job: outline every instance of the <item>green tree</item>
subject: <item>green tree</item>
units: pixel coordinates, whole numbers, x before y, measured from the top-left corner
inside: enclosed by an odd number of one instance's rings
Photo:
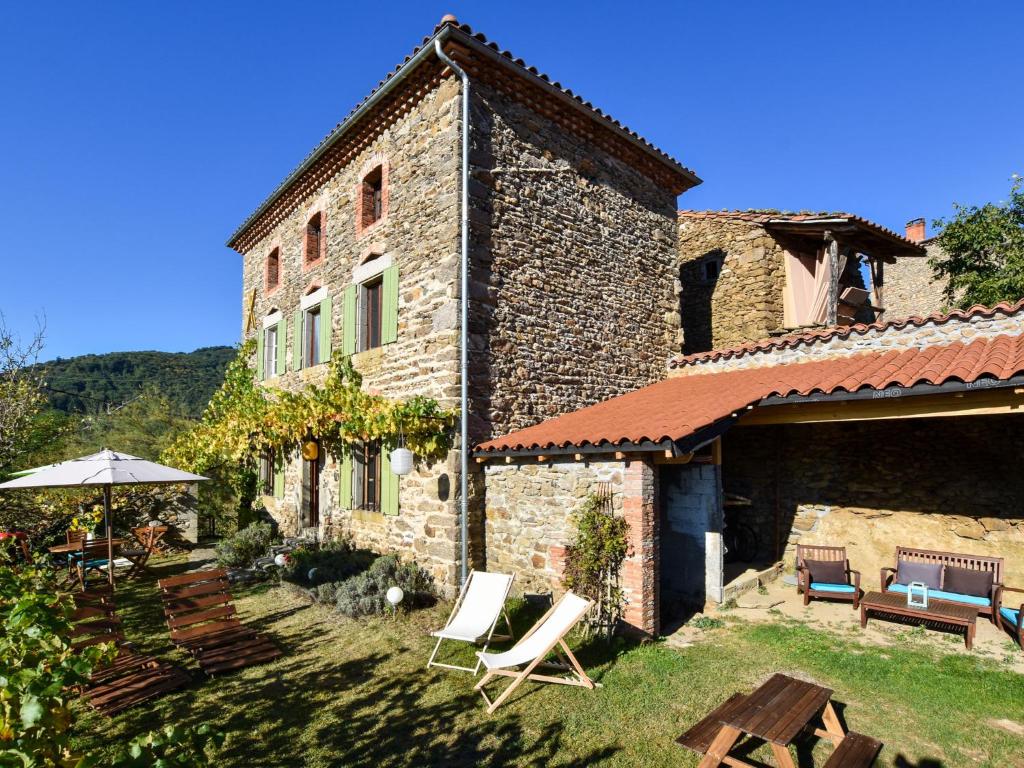
[[[43,380],[33,365],[43,347],[43,332],[41,327],[30,340],[25,342],[7,328],[4,318],[0,314],[0,478],[17,468],[17,464],[27,452],[29,439],[46,402],[42,390]]]
[[[964,308],[977,304],[990,306],[1003,302],[1015,302],[1024,297],[1024,178],[1014,174],[1008,201],[977,206],[964,206],[954,203],[954,215],[950,220],[936,219],[933,225],[942,228],[937,240],[943,255],[930,261],[936,278],[946,280],[945,295],[948,301]]]

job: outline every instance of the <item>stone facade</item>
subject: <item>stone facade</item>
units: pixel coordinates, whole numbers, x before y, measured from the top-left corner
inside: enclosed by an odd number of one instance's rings
[[[245,255],[243,278],[244,311],[254,288],[256,322],[279,309],[288,323],[286,359],[288,371],[266,381],[266,386],[298,389],[310,382],[321,383],[327,368],[326,364],[294,370],[295,331],[291,319],[303,296],[313,287],[325,287],[332,298],[333,349],[340,349],[343,323],[342,294],[370,251],[399,268],[398,341],[353,356],[353,365],[362,374],[365,388],[398,399],[420,394],[437,399],[445,409],[458,406],[457,323],[459,128],[459,91],[457,82],[449,78],[424,96],[412,110],[381,133],[379,137]],[[382,551],[400,551],[415,557],[443,583],[453,580],[459,540],[452,476],[458,460],[454,451],[448,461],[420,467],[400,481],[401,515],[395,516],[343,509],[337,503],[339,461],[327,456],[321,474],[320,523],[324,533],[347,530],[359,545]],[[356,188],[369,158],[386,158],[388,165],[388,215],[371,228],[357,227]],[[288,457],[283,499],[265,498],[266,507],[286,533],[298,532],[302,466],[297,456]],[[326,254],[313,265],[306,264],[303,251],[305,224],[314,212],[323,213]],[[266,254],[277,247],[280,254],[280,286],[267,296],[263,273]]]
[[[474,442],[483,441],[663,379],[665,359],[678,347],[679,308],[672,291],[675,256],[675,195],[587,140],[565,130],[528,107],[487,86],[477,86],[473,117],[473,284],[471,289],[474,395]]]
[[[887,321],[916,316],[923,317],[928,315],[947,311],[950,305],[944,294],[945,282],[936,279],[929,261],[940,256],[942,252],[936,240],[925,241],[927,256],[901,258],[894,264],[886,265],[884,280],[884,296],[885,313],[882,317]]]
[[[680,216],[678,229],[679,287],[682,316],[683,350],[687,354],[763,339],[782,331],[784,324],[785,248],[759,223],[719,217],[695,218]],[[720,261],[720,273],[711,281],[704,275],[704,262],[709,259]]]
[[[659,631],[659,591],[657,561],[660,554],[657,473],[653,465],[642,459],[618,460],[603,458],[594,462],[563,459],[546,462],[524,459],[511,463],[489,463],[485,465],[487,566],[492,571],[516,573],[516,591],[558,591],[562,589],[565,547],[573,541],[575,534],[571,516],[602,483],[611,490],[613,513],[624,517],[629,524],[629,554],[622,567],[621,584],[626,601],[624,621],[642,633],[653,635]]]
[[[1024,513],[1019,504],[1024,495],[1024,479],[1017,468],[1024,453],[1024,433],[1019,415],[981,416],[734,428],[724,438],[723,484],[726,491],[748,497],[753,503],[738,514],[758,531],[764,554],[792,562],[796,542],[846,545],[853,567],[861,571],[864,589],[877,589],[879,568],[892,565],[896,545],[1005,557],[1005,582],[1024,584]]]
[[[647,385],[664,376],[664,360],[678,350],[679,312],[672,289],[675,270],[675,193],[606,151],[601,143],[562,128],[551,118],[483,82],[474,85],[471,109],[470,423],[472,443]],[[288,324],[285,355],[288,369],[265,385],[293,389],[324,379],[326,364],[294,371],[294,313],[305,294],[323,287],[332,299],[333,350],[340,349],[343,336],[342,294],[359,279],[368,254],[399,268],[398,341],[352,356],[367,388],[398,399],[418,394],[437,399],[445,409],[459,404],[459,261],[460,91],[457,79],[447,76],[415,103],[244,254],[243,319],[248,317],[249,298],[255,290],[256,334],[263,318],[279,310]],[[393,516],[348,509],[338,502],[340,461],[327,456],[321,473],[320,536],[346,530],[360,546],[414,556],[442,585],[455,583],[459,553],[458,446],[444,463],[419,467],[399,482],[400,512]],[[485,519],[485,476],[474,463],[469,483],[471,560],[475,567],[500,568],[502,547],[491,548]],[[286,533],[298,530],[302,463],[292,455],[286,465],[283,498],[265,498],[266,508]],[[386,163],[386,213],[381,223],[362,228],[360,180],[373,162]],[[306,223],[318,212],[322,218],[327,245],[316,259],[307,259]],[[264,272],[268,254],[277,250],[280,284],[269,292]]]

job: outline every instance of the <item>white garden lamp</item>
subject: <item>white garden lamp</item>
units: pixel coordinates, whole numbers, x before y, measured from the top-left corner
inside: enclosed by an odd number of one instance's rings
[[[397,606],[404,598],[404,591],[397,585],[388,589],[385,596],[387,601],[392,606],[393,617],[397,615]]]
[[[407,475],[412,471],[413,465],[413,452],[404,446],[402,446],[393,450],[390,454],[390,461],[391,471],[398,476],[403,476]]]

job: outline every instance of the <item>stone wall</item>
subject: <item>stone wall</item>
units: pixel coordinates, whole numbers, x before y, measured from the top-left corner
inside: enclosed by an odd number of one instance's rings
[[[364,388],[401,399],[418,393],[438,400],[444,408],[457,407],[459,387],[457,361],[459,225],[458,83],[448,78],[410,110],[244,256],[243,311],[247,310],[249,293],[255,288],[257,325],[273,309],[280,309],[288,323],[288,372],[267,381],[266,386],[293,389],[324,380],[327,365],[292,371],[292,349],[295,342],[292,318],[301,298],[313,285],[326,286],[332,298],[333,349],[341,346],[342,292],[353,280],[353,270],[371,250],[399,267],[398,341],[354,356],[353,362],[364,378]],[[338,461],[328,456],[321,477],[321,534],[350,530],[357,544],[383,552],[396,551],[416,557],[443,584],[454,581],[458,546],[453,474],[457,463],[454,451],[446,462],[421,467],[400,481],[400,515],[392,516],[343,509],[337,504]],[[384,158],[388,165],[388,204],[385,219],[366,230],[356,229],[356,190],[362,172],[370,160]],[[287,464],[284,499],[265,498],[266,506],[286,534],[296,532],[302,467],[294,455]],[[325,215],[326,256],[312,267],[303,266],[303,238],[306,221],[317,210]],[[263,272],[265,256],[276,246],[281,252],[281,286],[267,296]]]
[[[717,217],[690,218],[682,214],[678,224],[678,257],[684,352],[688,354],[765,338],[784,327],[785,260],[783,246],[759,224]],[[720,275],[710,283],[704,279],[702,262],[707,258],[722,259]]]
[[[941,322],[930,321],[905,324],[901,327],[869,327],[865,330],[852,330],[845,328],[822,331],[806,340],[781,342],[762,349],[726,354],[714,359],[688,361],[679,366],[670,360],[670,376],[707,374],[722,371],[850,356],[867,352],[913,349],[956,342],[968,343],[972,341],[1003,335],[1019,335],[1024,325],[1024,316],[1019,312],[999,311],[976,313],[964,319],[954,317]]]
[[[950,304],[944,296],[945,281],[935,280],[929,260],[941,256],[941,249],[935,241],[928,241],[926,245],[927,255],[923,257],[911,256],[901,257],[893,264],[885,264],[884,271],[883,300],[885,311],[883,319],[888,321],[915,316],[923,317],[932,314],[946,311]]]
[[[516,574],[515,589],[520,592],[560,590],[565,546],[572,541],[574,531],[570,517],[584,502],[587,496],[598,491],[599,483],[610,483],[615,513],[622,513],[625,468],[622,461],[575,462],[570,459],[541,464],[529,458],[516,463],[487,462],[484,469],[487,487],[485,524],[486,528],[486,557],[488,570]]]
[[[624,620],[638,631],[652,635],[658,633],[659,609],[658,558],[660,554],[657,474],[653,466],[642,460],[622,461],[618,460],[582,461],[563,459],[540,463],[530,458],[510,463],[488,462],[485,466],[486,486],[486,557],[488,570],[516,574],[515,591],[562,591],[565,548],[576,536],[571,516],[602,483],[611,489],[613,514],[624,516],[629,524],[629,554],[622,567],[621,584],[626,601]]]
[[[1006,558],[1006,583],[1024,585],[1024,477],[1018,468],[1024,452],[1024,423],[1018,415],[1002,415],[734,428],[724,438],[723,489],[750,498],[754,505],[740,514],[759,531],[764,553],[784,557],[791,566],[796,542],[845,545],[854,567],[861,571],[867,588],[876,588],[880,567],[891,566],[897,544]]]
[[[598,147],[496,91],[480,85],[473,111],[473,203],[474,277],[472,291],[473,372],[477,382],[489,384],[474,391],[474,438],[484,440],[606,399],[664,378],[664,360],[678,347],[678,305],[674,297],[676,230],[676,196]]]

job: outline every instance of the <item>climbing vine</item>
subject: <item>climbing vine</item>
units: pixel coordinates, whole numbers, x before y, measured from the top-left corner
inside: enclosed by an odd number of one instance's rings
[[[591,613],[588,620],[591,629],[610,635],[621,616],[625,598],[618,582],[623,562],[628,553],[628,538],[629,526],[625,518],[613,516],[610,507],[610,498],[592,494],[584,502],[581,508],[572,517],[577,530],[574,542],[566,547],[565,558],[564,583],[570,590],[596,601],[596,610]]]
[[[228,366],[223,384],[213,396],[200,422],[192,429],[178,438],[162,455],[163,460],[187,470],[200,473],[225,464],[250,464],[263,454],[283,455],[311,437],[316,437],[325,451],[336,454],[357,442],[379,440],[387,448],[396,447],[400,434],[419,460],[433,461],[443,458],[451,448],[456,411],[443,409],[432,399],[416,396],[406,400],[392,400],[362,389],[362,378],[346,357],[337,354],[329,364],[329,371],[323,385],[310,384],[298,392],[265,388],[256,383],[254,371],[248,362],[255,345],[250,341],[242,346],[236,359]]]

